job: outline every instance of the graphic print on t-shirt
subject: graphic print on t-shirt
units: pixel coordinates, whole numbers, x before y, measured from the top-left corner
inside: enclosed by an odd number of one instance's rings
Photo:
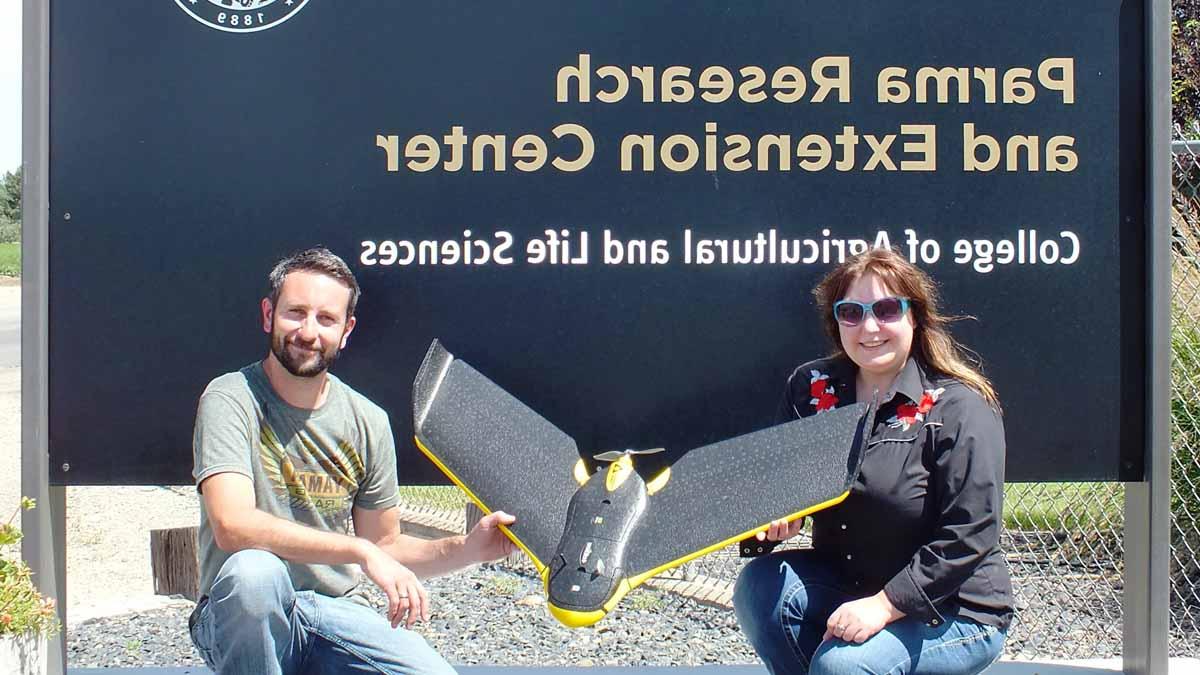
[[[260,455],[263,467],[278,498],[287,500],[292,509],[301,508],[316,512],[326,517],[335,516],[344,511],[351,495],[355,493],[365,477],[365,468],[360,453],[348,442],[340,439],[330,453],[320,449],[302,430],[297,434],[295,446],[300,456],[295,457],[286,449],[268,423],[262,421],[260,437]]]

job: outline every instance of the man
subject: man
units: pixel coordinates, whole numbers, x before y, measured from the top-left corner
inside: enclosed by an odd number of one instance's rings
[[[192,639],[206,662],[218,673],[335,673],[349,670],[388,673],[442,673],[454,671],[411,627],[417,620],[429,620],[429,598],[419,579],[509,554],[513,547],[497,525],[513,523],[513,517],[499,512],[484,517],[468,535],[428,541],[400,535],[394,444],[386,412],[327,372],[357,324],[354,313],[360,289],[345,262],[327,250],[316,247],[280,261],[271,272],[269,296],[261,300],[262,326],[270,341],[266,359],[212,380],[200,398],[194,434],[194,477],[202,497],[200,529],[201,599],[188,622]],[[388,596],[387,619],[370,609],[362,597],[356,565]]]

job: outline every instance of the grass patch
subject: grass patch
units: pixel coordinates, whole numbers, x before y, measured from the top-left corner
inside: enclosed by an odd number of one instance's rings
[[[457,486],[401,486],[399,490],[401,501],[406,504],[414,507],[435,508],[443,510],[458,510],[463,508],[469,500],[466,496]]]
[[[482,590],[486,593],[494,596],[509,597],[513,597],[523,588],[525,584],[523,580],[514,576],[497,574],[490,577],[485,581]]]
[[[0,276],[10,276],[19,277],[21,273],[21,245],[19,241],[14,243],[0,243]]]
[[[655,612],[663,609],[666,605],[666,601],[660,593],[642,587],[629,594],[624,602],[625,606],[632,610],[639,611]]]
[[[1075,483],[1014,483],[1005,485],[1005,499],[1004,522],[1008,529],[1051,531],[1082,530],[1087,531],[1115,529],[1121,525],[1123,515],[1124,489],[1120,483],[1106,482],[1079,482]]]

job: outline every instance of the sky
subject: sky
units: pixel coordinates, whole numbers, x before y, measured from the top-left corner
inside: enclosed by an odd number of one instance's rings
[[[21,32],[22,0],[0,0],[0,174],[17,169],[21,163]]]

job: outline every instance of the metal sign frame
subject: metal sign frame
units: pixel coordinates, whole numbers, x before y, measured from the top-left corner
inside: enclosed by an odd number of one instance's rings
[[[1126,483],[1125,522],[1124,673],[1167,675],[1169,622],[1170,490],[1169,370],[1170,366],[1170,114],[1170,3],[1166,0],[1146,0],[1146,132],[1145,136],[1146,180],[1147,263],[1150,277],[1146,297],[1150,309],[1147,314],[1146,481]],[[48,243],[49,195],[49,3],[45,0],[23,0],[23,166],[22,403],[22,491],[38,499],[40,507],[24,518],[23,555],[33,569],[39,589],[57,599],[60,618],[66,626],[65,518],[65,487],[49,486],[48,421],[48,306],[49,290]],[[66,637],[62,632],[51,644],[50,673],[62,674],[66,666]]]

